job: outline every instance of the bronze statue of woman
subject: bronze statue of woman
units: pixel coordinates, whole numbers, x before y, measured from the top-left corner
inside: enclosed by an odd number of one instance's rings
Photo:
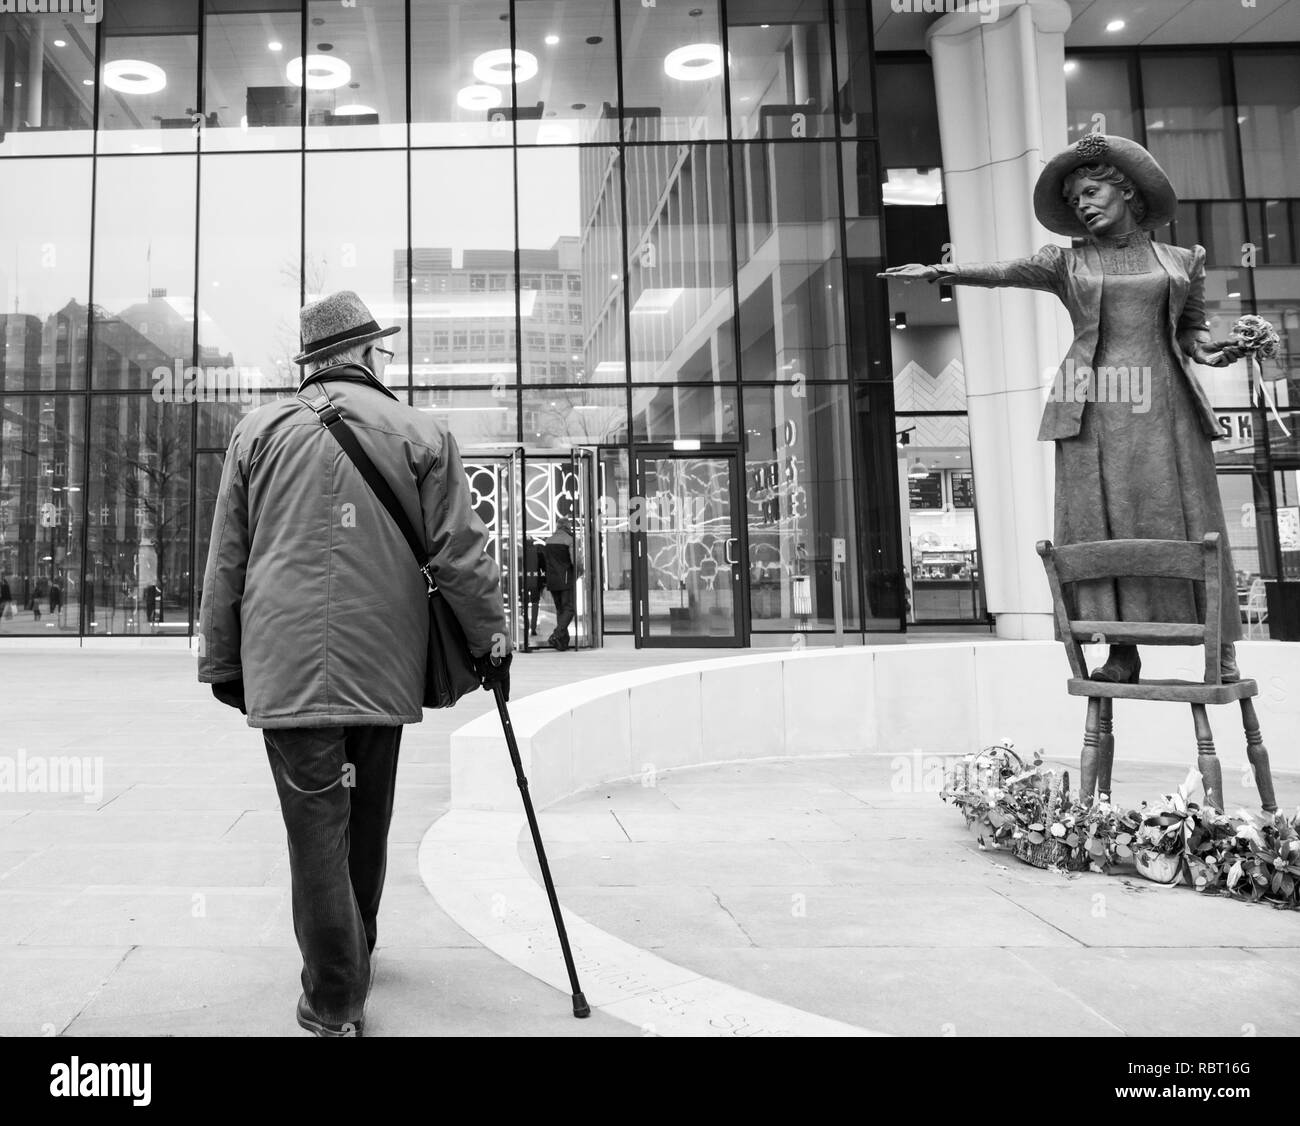
[[[1213,343],[1204,310],[1205,249],[1185,249],[1152,240],[1150,232],[1173,220],[1178,199],[1166,175],[1148,151],[1128,138],[1092,133],[1052,159],[1040,175],[1033,198],[1036,216],[1047,229],[1085,241],[1072,249],[1049,244],[1027,258],[979,265],[908,265],[890,269],[879,276],[993,287],[1020,287],[1053,292],[1069,309],[1075,336],[1047,401],[1038,437],[1056,442],[1054,540],[1059,545],[1110,539],[1200,540],[1206,532],[1220,533],[1222,589],[1233,592],[1235,581],[1212,444],[1222,430],[1188,361],[1222,368],[1243,354],[1230,342]],[[1203,594],[1189,581],[1140,578],[1077,583],[1076,614],[1079,619],[1176,622],[1203,621]],[[1108,660],[1091,674],[1093,680],[1136,683],[1142,663],[1135,645],[1110,645]],[[1222,599],[1222,680],[1239,680],[1233,643],[1242,635],[1237,599]]]

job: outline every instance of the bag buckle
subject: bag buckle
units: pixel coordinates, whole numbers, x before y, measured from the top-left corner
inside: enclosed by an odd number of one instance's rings
[[[341,413],[331,400],[326,406],[317,412],[321,422],[327,428],[338,422],[342,418]]]
[[[431,595],[438,592],[438,587],[432,573],[432,560],[420,568],[420,572],[425,578],[428,585],[427,593]]]

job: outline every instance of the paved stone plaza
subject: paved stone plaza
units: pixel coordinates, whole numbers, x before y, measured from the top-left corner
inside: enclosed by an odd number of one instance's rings
[[[599,788],[553,806],[541,818],[561,899],[569,911],[615,937],[705,977],[862,1030],[899,1034],[1293,1035],[1300,1031],[1300,915],[1158,887],[1142,879],[1043,873],[976,848],[957,813],[927,788],[925,766],[901,753],[701,767]],[[299,960],[292,936],[284,833],[259,736],[193,681],[193,659],[185,652],[87,649],[62,652],[9,650],[0,655],[4,701],[3,756],[86,756],[103,760],[101,795],[0,793],[0,1033],[24,1035],[304,1035],[293,1022]],[[642,1035],[642,1028],[599,1012],[581,1023],[570,1016],[568,998],[490,952],[443,913],[420,879],[418,843],[448,808],[448,734],[492,705],[488,694],[474,694],[449,715],[435,714],[405,732],[368,1034]],[[610,648],[598,653],[520,655],[514,669],[515,698],[583,678],[702,654]],[[1135,802],[1176,786],[1182,770],[1128,762],[1116,764],[1117,796]],[[1249,802],[1234,747],[1224,749],[1229,808]],[[1300,803],[1300,777],[1278,774],[1279,799],[1288,810]],[[519,855],[535,870],[526,834]],[[1008,733],[1029,747],[1033,733]]]

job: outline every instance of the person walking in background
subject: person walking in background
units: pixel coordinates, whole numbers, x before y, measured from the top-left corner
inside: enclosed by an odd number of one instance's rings
[[[389,353],[379,342],[398,328],[381,329],[356,293],[341,291],[301,310],[302,353],[294,359],[307,369],[297,397],[272,402],[245,416],[232,434],[219,489],[201,600],[199,677],[222,702],[239,708],[262,733],[287,832],[295,932],[303,960],[296,1022],[319,1037],[361,1036],[369,991],[402,725],[421,722],[429,623],[427,584],[402,533],[322,420],[337,410],[426,541],[430,572],[465,633],[484,687],[500,683],[508,699],[510,651],[497,566],[487,554],[488,532],[475,514],[456,442],[441,422],[397,399],[381,380]]]
[[[546,540],[544,550],[545,581],[555,604],[557,620],[555,628],[548,639],[548,645],[558,651],[564,651],[570,648],[569,626],[574,618],[576,585],[574,555],[574,541],[568,530],[561,526]]]
[[[12,605],[12,592],[5,573],[0,573],[0,621],[13,616]]]
[[[529,626],[529,636],[536,636],[542,589],[546,573],[545,566],[545,545],[536,539],[528,538],[524,545],[524,582],[525,616]]]

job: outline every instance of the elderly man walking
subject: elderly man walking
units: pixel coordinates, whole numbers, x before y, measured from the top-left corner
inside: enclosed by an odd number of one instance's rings
[[[302,363],[306,371],[298,396],[279,400],[250,413],[236,426],[225,458],[203,588],[199,633],[199,679],[262,731],[287,830],[295,932],[303,960],[297,1022],[319,1036],[361,1036],[369,991],[402,725],[421,721],[428,636],[427,585],[407,541],[317,413],[331,406],[337,410],[425,539],[432,573],[464,631],[485,687],[500,682],[508,695],[510,654],[497,566],[486,553],[487,532],[475,513],[455,440],[437,420],[399,401],[381,379],[390,353],[379,342],[400,329],[380,327],[355,292],[340,292],[305,307],[301,312]]]

